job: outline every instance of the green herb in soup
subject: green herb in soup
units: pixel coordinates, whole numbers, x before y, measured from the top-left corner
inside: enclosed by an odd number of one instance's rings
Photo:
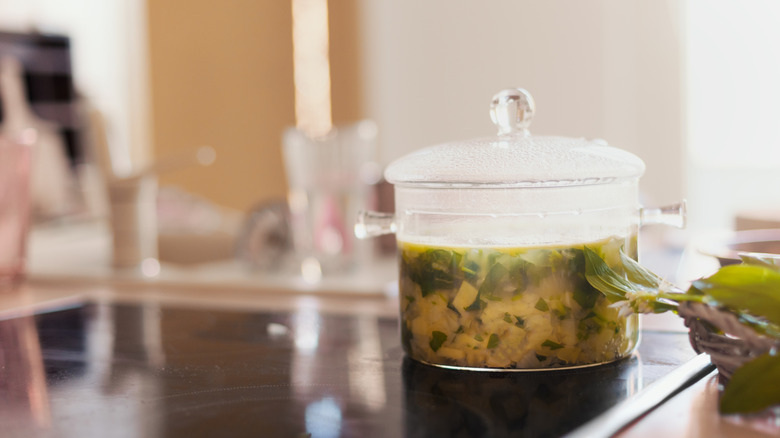
[[[399,242],[402,340],[405,349],[411,357],[428,363],[478,368],[539,368],[583,365],[612,361],[629,353],[637,343],[637,316],[620,317],[605,296],[589,284],[585,276],[586,267],[585,246],[597,253],[611,268],[620,269],[620,251],[629,252],[635,258],[635,239],[613,238],[580,246],[509,248],[446,248]]]

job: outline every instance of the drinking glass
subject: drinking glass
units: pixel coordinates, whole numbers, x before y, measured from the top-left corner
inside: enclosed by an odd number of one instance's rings
[[[377,150],[376,139],[377,129],[375,123],[366,120],[347,126],[337,127],[325,136],[314,138],[295,128],[288,129],[283,135],[283,154],[287,176],[291,227],[295,257],[305,281],[316,282],[324,275],[354,271],[370,260],[373,247],[368,242],[355,239],[353,229],[358,212],[371,207],[375,201],[372,188],[382,174],[376,162]]]

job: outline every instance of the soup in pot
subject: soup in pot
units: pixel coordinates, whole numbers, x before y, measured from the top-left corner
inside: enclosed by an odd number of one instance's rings
[[[430,364],[464,368],[535,369],[585,366],[613,361],[631,354],[638,341],[638,320],[636,315],[622,317],[601,292],[592,287],[585,278],[586,264],[584,250],[586,246],[596,252],[614,269],[620,264],[620,250],[636,258],[636,237],[631,236],[567,246],[545,246],[514,248],[492,247],[437,247],[399,241],[400,265],[400,294],[402,345],[411,358]]]

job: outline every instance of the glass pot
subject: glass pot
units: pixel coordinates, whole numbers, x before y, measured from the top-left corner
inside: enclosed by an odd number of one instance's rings
[[[622,317],[607,299],[585,280],[585,247],[597,252],[608,264],[618,269],[621,251],[637,259],[637,229],[648,222],[684,226],[684,203],[662,209],[642,209],[638,199],[638,180],[646,168],[640,158],[598,140],[590,141],[579,138],[533,136],[527,131],[536,107],[528,91],[512,88],[494,95],[490,116],[498,128],[498,136],[432,146],[400,158],[386,167],[385,178],[394,185],[396,214],[361,212],[354,233],[362,238],[395,232],[399,250],[399,285],[402,346],[412,359],[437,366],[490,370],[522,370],[581,367],[610,362],[628,356],[637,346],[639,330],[637,315]]]

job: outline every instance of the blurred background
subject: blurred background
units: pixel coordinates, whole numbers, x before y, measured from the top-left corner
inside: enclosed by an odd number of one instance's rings
[[[155,1],[131,0],[0,0],[0,29],[7,34],[3,44],[10,45],[19,34],[61,36],[68,47],[73,90],[66,98],[97,111],[102,117],[114,172],[120,175],[207,145],[216,151],[216,161],[208,167],[191,166],[160,174],[159,187],[172,187],[219,211],[242,218],[256,206],[286,198],[287,188],[281,136],[287,127],[305,125],[305,116],[295,110],[307,76],[324,78],[328,94],[320,96],[320,115],[326,124],[343,125],[366,119],[376,122],[379,166],[418,148],[441,142],[496,134],[488,113],[490,96],[507,87],[523,87],[531,92],[538,103],[532,133],[604,139],[643,158],[648,169],[640,184],[644,204],[658,206],[688,199],[690,232],[732,228],[738,214],[780,206],[780,131],[776,128],[780,115],[780,55],[780,4],[769,0],[624,2],[619,0],[545,1],[499,0],[479,3],[463,1],[297,0],[177,0]],[[69,119],[71,142],[68,151],[73,170],[97,161],[89,139],[89,117]],[[318,64],[295,63],[309,43],[323,57]],[[85,187],[93,180],[88,170],[76,178]],[[317,34],[317,23],[326,23],[324,34]]]

